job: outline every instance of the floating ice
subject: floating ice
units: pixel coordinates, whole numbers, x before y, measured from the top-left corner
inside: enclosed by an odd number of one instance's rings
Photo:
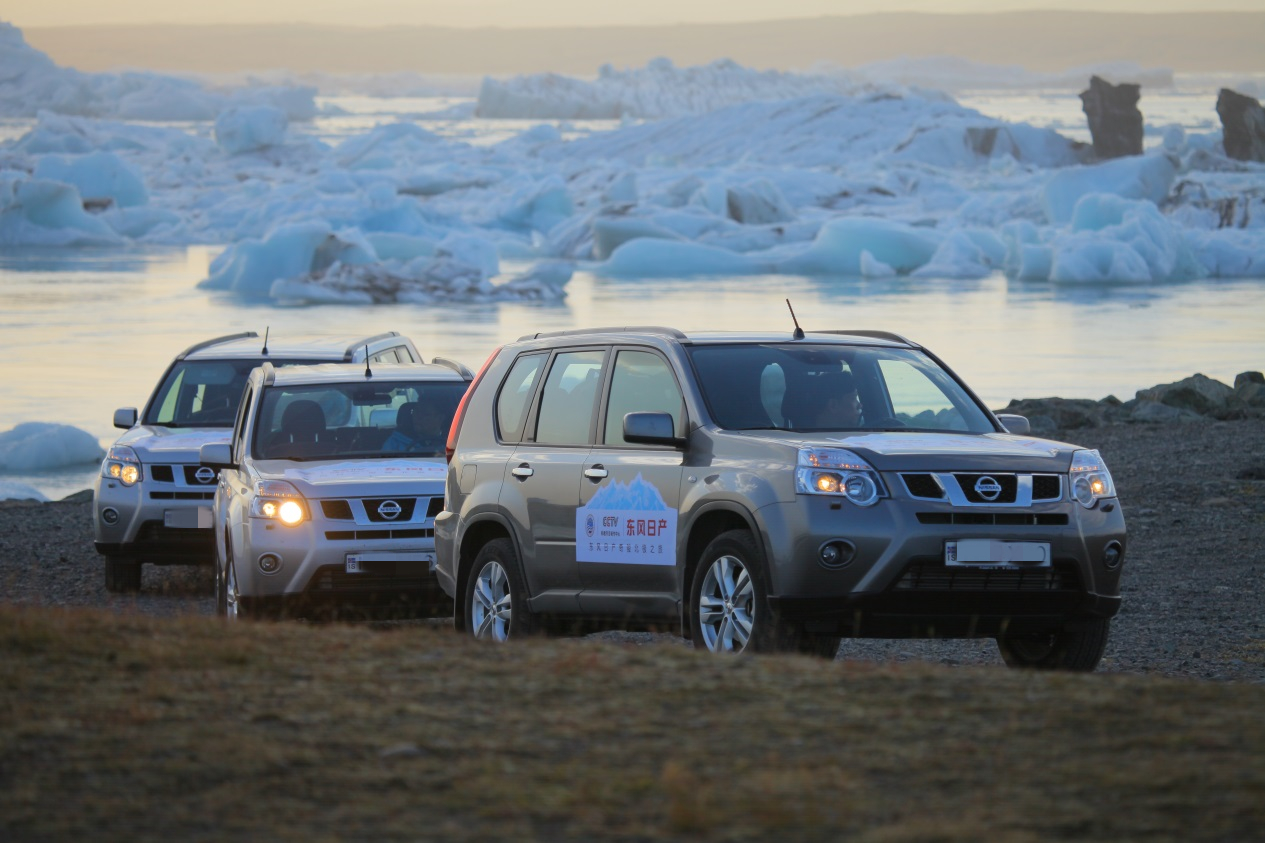
[[[84,211],[82,199],[74,186],[56,181],[23,178],[11,172],[0,173],[0,244],[54,246],[93,245],[111,245],[120,243],[121,239],[108,224]]]
[[[216,142],[223,151],[230,155],[235,155],[264,149],[281,144],[284,140],[288,122],[285,114],[279,109],[267,106],[250,106],[227,109],[216,118],[214,128]]]
[[[28,484],[15,481],[0,480],[0,500],[32,500],[40,502],[45,502],[49,499],[36,489]]]
[[[75,186],[84,202],[114,205],[121,208],[143,205],[148,202],[148,194],[140,173],[113,153],[99,151],[79,156],[45,155],[39,159],[34,174],[35,178],[67,183]]]
[[[198,286],[215,290],[225,290],[246,298],[262,299],[270,296],[274,282],[323,272],[336,263],[343,265],[372,263],[375,259],[371,246],[347,232],[335,233],[325,221],[312,221],[279,227],[264,239],[249,239],[230,246],[211,263],[209,277]]]
[[[1070,221],[1077,203],[1082,197],[1092,193],[1106,193],[1130,199],[1146,199],[1155,204],[1162,202],[1168,194],[1178,171],[1178,164],[1169,154],[1156,153],[1122,158],[1090,166],[1072,167],[1054,172],[1046,184],[1044,194],[1045,206],[1050,222],[1063,225]]]
[[[39,422],[28,422],[20,424],[8,431],[0,432],[0,471],[15,472],[41,471],[96,462],[103,458],[104,452],[97,440],[89,433],[69,425]]]

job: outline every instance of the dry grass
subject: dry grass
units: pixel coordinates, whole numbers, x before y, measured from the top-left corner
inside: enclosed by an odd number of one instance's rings
[[[500,648],[476,645],[439,630],[276,624],[227,626],[209,619],[157,620],[92,612],[0,609],[0,840],[225,840],[615,839],[955,841],[1260,839],[1265,813],[1265,687],[1124,676],[1073,676],[911,665],[897,667],[793,658],[715,659],[672,645],[635,647],[580,641],[533,642]]]

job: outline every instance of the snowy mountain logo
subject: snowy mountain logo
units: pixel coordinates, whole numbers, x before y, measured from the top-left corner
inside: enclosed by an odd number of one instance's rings
[[[578,562],[654,565],[675,565],[677,512],[668,506],[655,486],[638,474],[629,484],[613,481],[599,489],[587,505],[576,509],[576,557]]]

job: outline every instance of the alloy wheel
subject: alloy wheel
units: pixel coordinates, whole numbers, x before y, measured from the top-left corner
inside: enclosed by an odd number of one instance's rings
[[[750,639],[755,620],[755,598],[753,585],[747,567],[736,556],[726,555],[713,561],[702,583],[698,600],[699,619],[705,645],[713,652],[742,652]]]

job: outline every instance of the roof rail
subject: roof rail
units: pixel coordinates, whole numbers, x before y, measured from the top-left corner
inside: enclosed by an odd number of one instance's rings
[[[463,377],[466,381],[473,380],[474,375],[472,371],[461,363],[442,357],[436,357],[431,360],[432,364],[446,367],[451,369]]]
[[[262,371],[262,382],[264,386],[271,386],[275,383],[276,367],[270,362],[263,362],[260,367]]]
[[[254,331],[248,331],[235,334],[222,336],[195,344],[186,349],[177,356],[176,359],[183,359],[195,352],[211,346],[230,341],[240,339],[256,337],[259,335]]]
[[[903,336],[892,332],[860,329],[856,330],[835,330],[821,330],[811,331],[807,333],[864,337],[902,343],[917,348],[921,346]]]
[[[356,350],[374,342],[401,336],[397,331],[389,331],[354,342],[345,350],[343,358],[344,362],[352,362]]]
[[[610,333],[646,333],[659,334],[678,339],[687,339],[686,335],[677,329],[659,326],[620,326],[616,327],[609,327],[578,329],[531,334],[520,337],[518,341],[525,341],[535,339]]]

